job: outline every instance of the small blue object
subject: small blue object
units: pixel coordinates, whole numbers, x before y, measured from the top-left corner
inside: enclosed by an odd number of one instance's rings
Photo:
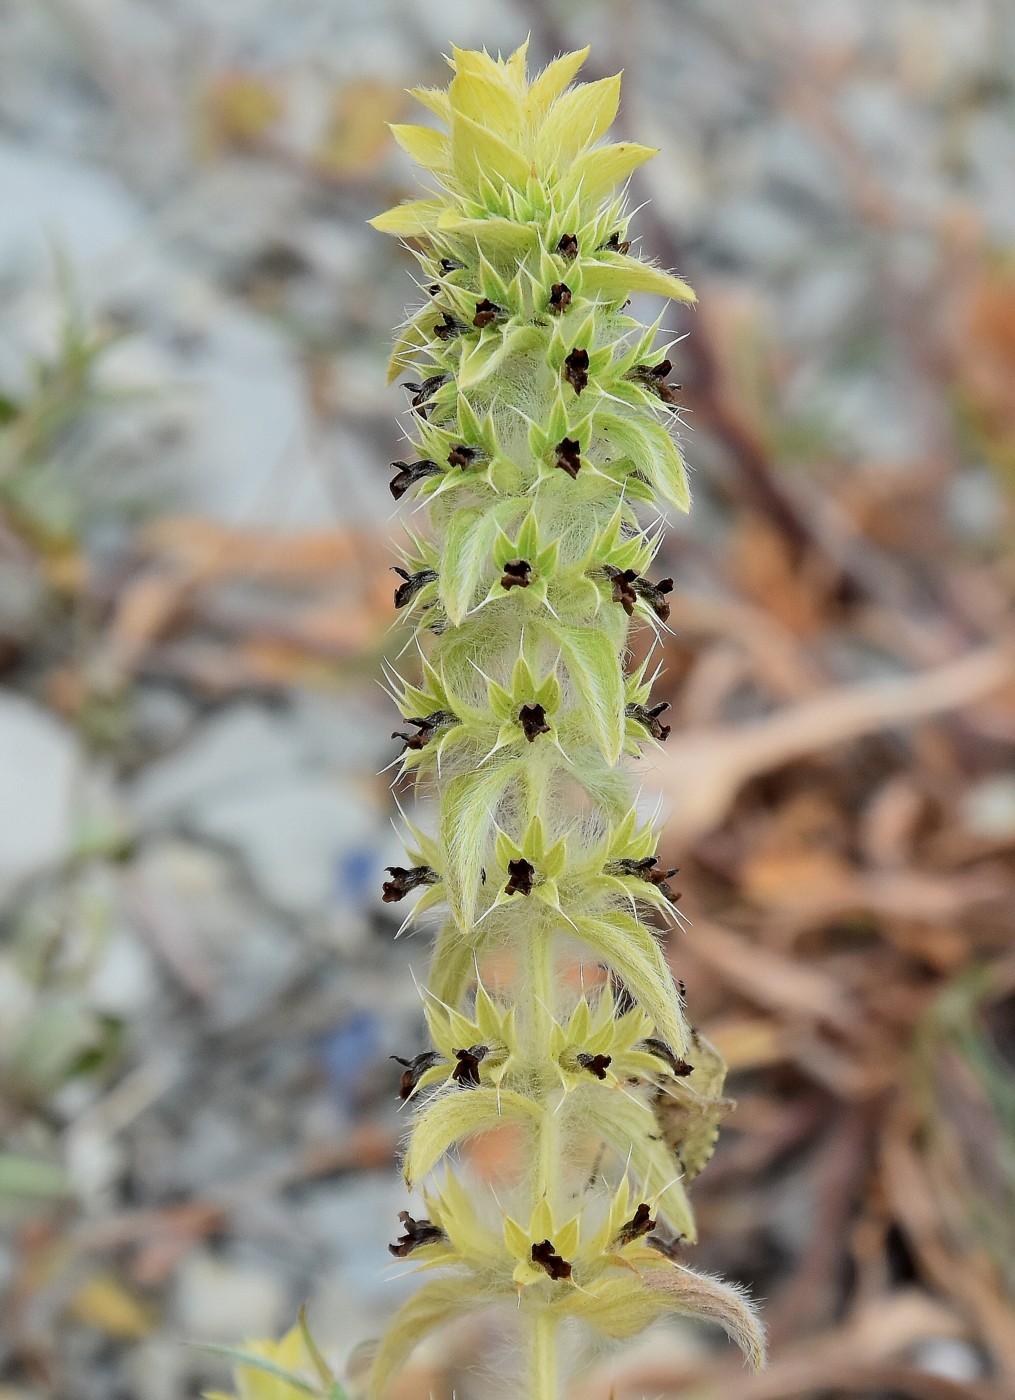
[[[381,1055],[380,1020],[371,1010],[359,1009],[354,1011],[320,1043],[319,1057],[327,1076],[330,1090],[341,1107],[347,1112],[354,1112],[365,1079]]]
[[[376,892],[381,876],[380,856],[375,845],[362,844],[352,846],[343,852],[336,862],[335,881],[335,892],[339,903],[347,907],[365,908],[372,896],[376,900]]]

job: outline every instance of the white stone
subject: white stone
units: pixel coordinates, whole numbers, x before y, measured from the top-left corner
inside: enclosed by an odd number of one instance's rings
[[[240,793],[273,777],[286,775],[298,757],[292,736],[260,706],[241,703],[209,719],[187,745],[148,768],[133,787],[132,804],[140,820],[156,824],[161,820],[190,816],[205,799],[216,799],[230,789]]]
[[[77,789],[82,771],[82,758],[76,734],[45,711],[25,699],[6,693],[0,695],[0,897],[10,891],[17,883],[55,863],[67,854],[73,842]]]
[[[191,1255],[179,1274],[177,1305],[180,1323],[183,1334],[197,1341],[233,1342],[252,1337],[274,1337],[291,1324],[287,1314],[289,1302],[283,1282],[267,1270],[253,1265],[241,1265],[217,1258],[207,1251]]]
[[[1006,840],[1015,835],[1015,773],[1009,772],[988,777],[972,785],[966,792],[960,802],[960,813],[963,824],[971,834],[986,840]]]
[[[66,257],[76,267],[119,253],[138,229],[140,214],[137,206],[113,173],[30,146],[1,142],[0,147],[0,187],[4,191],[0,206],[0,271],[18,273],[20,277],[52,267],[53,249]]]

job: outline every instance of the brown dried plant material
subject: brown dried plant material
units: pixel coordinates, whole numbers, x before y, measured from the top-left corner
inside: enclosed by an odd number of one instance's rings
[[[335,649],[341,654],[358,655],[367,651],[388,607],[372,537],[362,532],[343,530],[283,533],[266,529],[235,529],[191,517],[168,517],[145,529],[134,545],[138,566],[111,601],[112,611],[94,668],[114,678],[130,675],[168,633],[214,609],[218,589],[238,581],[295,588],[305,593],[308,600],[283,615],[265,610],[245,618],[216,619],[228,631],[242,634],[242,646],[222,655],[222,683],[197,669],[190,673],[197,682],[214,690],[256,681],[278,683],[315,670],[314,654]],[[319,602],[337,587],[345,594],[333,604]],[[189,653],[195,665],[204,664],[196,652]],[[236,671],[236,681],[226,678],[230,666]]]
[[[761,605],[799,637],[813,638],[824,628],[831,578],[827,574],[822,577],[812,556],[798,557],[785,536],[760,514],[748,512],[738,524],[732,557],[737,584],[747,598]]]
[[[846,686],[784,708],[765,719],[738,727],[716,727],[684,732],[670,742],[658,768],[662,788],[676,799],[668,831],[676,844],[685,844],[717,826],[725,817],[737,792],[750,778],[802,757],[892,727],[911,725],[918,720],[976,703],[1012,684],[1015,666],[1007,647],[987,647],[929,671],[900,679]]]

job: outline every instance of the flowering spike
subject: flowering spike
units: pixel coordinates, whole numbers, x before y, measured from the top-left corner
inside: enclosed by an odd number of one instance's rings
[[[624,676],[630,627],[666,625],[673,582],[652,570],[662,511],[689,508],[687,478],[672,432],[681,405],[666,347],[622,309],[635,291],[690,303],[695,295],[680,279],[632,254],[626,209],[616,190],[653,151],[633,143],[599,144],[618,110],[620,76],[570,86],[588,51],[561,56],[529,83],[524,45],[506,59],[453,47],[449,89],[414,92],[443,126],[393,125],[395,141],[431,174],[434,191],[374,218],[373,227],[414,242],[426,299],[401,331],[390,369],[410,374],[412,460],[394,463],[393,494],[412,498],[430,525],[404,552],[394,603],[415,626],[422,671],[419,684],[390,679],[403,718],[401,766],[437,797],[433,836],[413,830],[407,867],[390,867],[382,896],[391,902],[421,888],[413,914],[443,905],[423,1003],[433,1048],[402,1061],[401,1094],[415,1114],[403,1165],[407,1183],[424,1187],[424,1211],[400,1216],[403,1232],[390,1249],[423,1268],[446,1270],[399,1310],[376,1354],[370,1385],[378,1400],[418,1339],[465,1311],[502,1300],[516,1309],[529,1358],[526,1394],[537,1400],[557,1397],[556,1330],[570,1318],[624,1338],[672,1310],[716,1318],[759,1365],[762,1335],[742,1294],[682,1267],[674,1243],[696,1237],[685,1185],[709,1160],[726,1100],[719,1052],[687,1027],[659,937],[676,900],[653,824],[640,821],[619,760],[668,735],[644,665]],[[507,1125],[525,1144],[514,1178],[502,1187],[506,1210],[455,1161],[462,1141]]]

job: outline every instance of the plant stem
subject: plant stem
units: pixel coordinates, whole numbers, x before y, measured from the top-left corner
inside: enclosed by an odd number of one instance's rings
[[[557,1400],[558,1390],[557,1348],[556,1341],[557,1319],[544,1309],[532,1313],[531,1331],[532,1337],[529,1400]]]
[[[554,1071],[549,1052],[555,1009],[555,967],[553,931],[541,925],[528,933],[520,961],[520,985],[518,989],[518,1005],[527,1009],[525,1030],[529,1061],[540,1085],[542,1113],[536,1131],[532,1193],[533,1208],[544,1198],[553,1210],[563,1186],[560,1137],[557,1111],[560,1102],[553,1090]],[[528,1339],[530,1384],[528,1400],[558,1400],[557,1320],[545,1307],[533,1312]]]

